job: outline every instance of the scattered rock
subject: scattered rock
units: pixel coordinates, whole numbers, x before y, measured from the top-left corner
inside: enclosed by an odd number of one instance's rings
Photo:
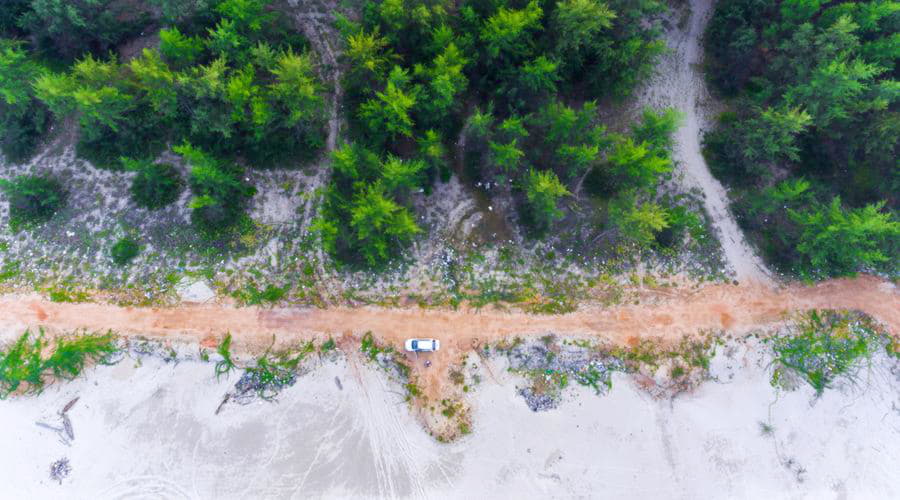
[[[201,280],[196,280],[185,277],[176,285],[176,290],[182,302],[205,303],[215,298],[215,293],[205,281]]]

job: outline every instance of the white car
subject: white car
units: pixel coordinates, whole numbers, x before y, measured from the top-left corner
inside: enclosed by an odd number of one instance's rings
[[[407,339],[405,343],[405,350],[411,352],[431,352],[439,350],[440,344],[437,339]]]

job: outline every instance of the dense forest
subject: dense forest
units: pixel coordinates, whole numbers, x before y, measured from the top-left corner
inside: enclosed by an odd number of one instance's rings
[[[717,128],[704,139],[711,170],[733,189],[733,205],[742,223],[772,262],[784,270],[809,277],[849,274],[864,269],[897,272],[900,228],[896,215],[900,182],[897,148],[900,137],[898,62],[900,55],[900,3],[895,1],[735,0],[718,2],[706,34],[709,77],[715,89],[731,100],[731,110],[720,117]]]
[[[631,137],[607,133],[599,119],[595,100],[626,96],[652,69],[663,48],[657,25],[646,21],[664,9],[662,3],[576,0],[556,2],[389,0],[365,3],[358,21],[339,16],[338,23],[346,42],[345,101],[351,141],[334,153],[334,177],[319,225],[326,249],[344,261],[361,256],[370,266],[382,262],[420,231],[410,210],[410,194],[418,188],[428,193],[435,179],[448,179],[456,163],[471,182],[495,187],[491,195],[512,195],[518,202],[521,221],[532,235],[541,236],[564,214],[565,199],[581,188],[611,203],[609,222],[624,238],[645,245],[657,245],[656,236],[668,228],[672,236],[698,221],[678,205],[663,206],[655,202],[655,189],[661,176],[671,170],[667,140],[679,118],[674,112],[648,112]]]
[[[300,168],[322,157],[331,174],[312,229],[337,264],[373,269],[406,254],[405,248],[424,232],[414,207],[453,175],[490,196],[511,200],[524,235],[535,240],[554,236],[562,223],[590,210],[605,245],[635,252],[645,249],[671,251],[702,232],[701,218],[678,197],[658,188],[672,173],[671,136],[681,120],[677,110],[646,110],[637,123],[609,131],[599,108],[626,99],[652,72],[665,49],[660,21],[668,6],[659,0],[370,0],[334,13],[333,26],[342,39],[339,82],[326,80],[321,61],[281,2],[273,0],[10,0],[0,12],[0,151],[8,162],[26,163],[58,129],[77,127],[77,155],[99,168],[132,173],[130,194],[136,210],[156,210],[176,202],[185,187],[191,191],[192,225],[210,246],[220,248],[253,226],[246,212],[256,190],[245,173],[250,169]],[[850,273],[866,269],[895,270],[900,225],[895,216],[900,178],[895,154],[900,123],[896,109],[899,3],[890,1],[737,0],[719,3],[707,30],[708,74],[713,85],[732,105],[704,140],[711,169],[731,187],[740,221],[777,265],[809,277]],[[67,201],[65,180],[37,172],[0,181],[14,231],[33,228],[49,220]],[[334,83],[342,88],[341,119],[346,125],[333,152],[324,145]],[[116,261],[126,263],[137,245],[132,239],[118,247]],[[189,168],[186,179],[166,160],[174,154]]]
[[[497,186],[497,195],[514,197],[527,232],[539,238],[565,213],[564,200],[581,189],[609,204],[608,227],[640,246],[672,245],[686,228],[699,225],[697,217],[673,202],[659,203],[655,194],[659,179],[671,170],[668,138],[679,120],[674,111],[648,112],[630,135],[608,134],[598,118],[597,99],[622,99],[651,72],[664,47],[656,17],[666,8],[659,2],[568,0],[560,2],[389,0],[365,3],[358,12],[336,15],[335,23],[344,39],[344,108],[349,129],[343,144],[331,153],[332,180],[315,226],[325,248],[340,262],[376,267],[403,253],[402,248],[422,231],[410,206],[414,193],[430,193],[434,182],[448,179],[460,163],[470,182]],[[151,1],[136,11],[115,0],[79,1],[67,5],[47,0],[20,1],[2,13],[3,154],[12,161],[27,161],[54,122],[79,124],[77,154],[99,168],[136,172],[131,191],[135,205],[152,211],[175,201],[185,185],[191,189],[194,225],[213,242],[240,231],[247,225],[245,207],[255,191],[241,173],[247,168],[289,167],[323,154],[326,108],[317,59],[277,2],[263,0]],[[43,222],[66,198],[60,181],[33,175],[3,182],[19,228]],[[157,27],[159,44],[123,58],[122,45]],[[192,167],[186,183],[170,165],[156,161],[169,148]]]

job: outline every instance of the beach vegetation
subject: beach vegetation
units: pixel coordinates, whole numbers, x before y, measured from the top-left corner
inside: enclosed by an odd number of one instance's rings
[[[0,350],[0,399],[4,399],[12,394],[19,392],[30,393],[40,393],[50,378],[70,380],[80,375],[89,363],[107,363],[120,349],[116,342],[116,337],[110,332],[103,334],[81,333],[56,338],[52,342],[46,340],[42,331],[36,336],[27,331],[11,344]]]

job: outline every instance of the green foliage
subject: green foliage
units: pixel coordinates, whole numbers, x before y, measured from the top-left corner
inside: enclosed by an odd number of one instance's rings
[[[125,266],[139,254],[140,250],[139,244],[131,238],[125,237],[120,239],[111,247],[110,254],[114,263],[119,266]]]
[[[256,189],[245,182],[243,169],[237,165],[221,161],[187,143],[172,149],[180,154],[191,167],[189,185],[194,196],[190,202],[193,223],[206,235],[214,237],[225,235],[247,219],[245,211],[247,203],[256,193]]]
[[[111,332],[103,335],[85,334],[57,338],[50,349],[43,337],[43,331],[35,338],[27,331],[4,350],[0,351],[0,400],[24,388],[24,392],[37,393],[41,392],[46,382],[46,377],[51,375],[56,378],[73,379],[81,373],[87,363],[106,363],[112,355],[119,351]]]
[[[4,399],[14,392],[18,390],[22,383],[26,384],[26,388],[34,392],[39,392],[44,384],[44,363],[42,357],[44,346],[43,335],[39,336],[31,341],[30,332],[26,331],[18,340],[4,351],[0,351],[0,399]]]
[[[21,228],[31,227],[48,221],[63,205],[65,198],[65,193],[60,183],[53,179],[41,176],[26,176],[22,175],[11,180],[0,179],[0,188],[9,200],[9,221],[11,229],[15,231]]]
[[[330,352],[337,349],[337,344],[333,338],[329,338],[329,339],[321,344],[320,349],[320,353],[325,353]]]
[[[524,189],[533,219],[539,228],[546,229],[556,220],[562,218],[563,213],[558,206],[560,199],[565,196],[571,196],[571,194],[552,171],[538,171],[531,169],[525,179]]]
[[[871,204],[861,208],[845,210],[839,197],[834,197],[828,206],[819,206],[808,212],[789,211],[789,216],[798,225],[799,233],[797,248],[800,258],[800,271],[807,276],[818,276],[849,275],[866,268],[879,268],[886,263],[896,267],[896,257],[900,242],[900,223],[893,214],[882,211],[884,203]]]
[[[375,361],[380,353],[389,353],[393,351],[391,348],[379,346],[374,340],[374,338],[371,332],[366,332],[361,339],[360,351],[366,355],[371,361]]]
[[[196,62],[198,58],[204,51],[204,43],[202,39],[198,37],[187,36],[181,33],[177,27],[161,29],[159,33],[160,39],[160,52],[165,58],[169,62],[178,67],[187,67]]]
[[[774,386],[784,386],[784,371],[789,370],[798,374],[814,388],[818,396],[835,381],[841,377],[852,376],[856,370],[878,350],[890,342],[889,338],[880,333],[871,319],[858,313],[813,310],[799,319],[791,332],[768,339],[774,351],[776,367],[771,378]]]
[[[543,11],[537,2],[532,0],[522,9],[509,9],[502,7],[493,15],[487,18],[480,34],[480,38],[485,44],[485,48],[489,58],[496,59],[501,57],[506,58],[518,58],[530,52],[534,32],[542,29],[540,22],[543,15]]]
[[[672,170],[671,160],[666,156],[656,153],[651,145],[645,142],[637,143],[630,137],[620,138],[615,142],[607,158],[608,170],[612,178],[612,182],[617,190],[626,190],[635,189],[649,191],[654,189],[660,177]]]
[[[361,255],[369,262],[381,262],[410,238],[392,245],[361,231],[351,220],[390,220],[415,185],[428,196],[435,173],[448,180],[457,136],[464,133],[462,160],[468,180],[502,187],[501,193],[513,186],[518,205],[527,208],[523,218],[543,227],[560,216],[556,201],[569,191],[561,179],[581,185],[585,175],[603,166],[605,154],[612,141],[600,124],[595,99],[625,96],[650,69],[664,47],[655,17],[665,9],[659,1],[587,0],[500,2],[468,0],[455,4],[442,0],[389,0],[365,2],[358,22],[338,15],[337,25],[345,40],[344,56],[349,68],[343,80],[351,137],[369,156],[343,151],[335,154],[335,182],[329,189],[325,210],[314,226],[327,250],[345,261]],[[654,116],[658,123],[648,124],[648,134],[666,135],[676,115]],[[668,171],[667,154],[653,152],[643,166],[648,170]],[[394,225],[407,228],[399,233],[413,234],[413,224],[375,223],[377,234]],[[641,169],[623,169],[622,180]],[[570,108],[566,102],[583,102],[580,108]],[[404,182],[392,180],[399,172]],[[650,175],[655,182],[659,172]]]
[[[22,12],[17,19],[17,24],[34,38],[42,48],[50,52],[53,56],[70,61],[88,52],[98,55],[106,53],[127,37],[138,32],[141,24],[149,17],[149,12],[137,5],[126,6],[123,2],[112,0],[30,0],[28,9]]]
[[[706,51],[709,56],[709,73],[712,81],[718,89],[728,94],[733,94],[743,87],[764,62],[759,45],[767,21],[773,13],[778,2],[774,0],[734,0],[726,2],[717,3],[712,17],[707,27],[704,42]]]
[[[409,209],[399,202],[424,180],[425,162],[418,160],[403,160],[395,156],[388,156],[383,162],[371,151],[359,145],[347,144],[337,149],[333,154],[334,183],[329,187],[323,214],[314,225],[326,250],[342,261],[374,267],[384,264],[397,250],[407,244],[421,231]]]
[[[43,71],[40,65],[29,59],[27,54],[20,43],[8,40],[0,39],[0,150],[10,161],[17,162],[27,160],[33,153],[41,137],[49,126],[48,110],[35,97],[31,84]]]
[[[560,166],[557,170],[568,178],[573,178],[599,166],[601,155],[609,146],[610,142],[605,132],[605,127],[599,124],[596,102],[585,102],[581,109],[576,110],[558,101],[553,101],[543,107],[528,120],[536,130],[534,136],[543,138],[543,142],[534,149],[533,161],[538,164],[550,162]]]
[[[205,31],[189,24],[161,29],[159,49],[147,49],[124,65],[112,58],[103,61],[88,53],[66,73],[41,75],[35,82],[36,95],[59,119],[76,112],[82,129],[77,152],[100,167],[119,169],[118,157],[153,158],[169,143],[188,141],[223,158],[239,159],[256,166],[266,167],[310,160],[324,147],[324,101],[313,58],[300,36],[287,30],[285,17],[266,8],[268,1],[228,0],[215,3],[216,10],[211,12],[205,2],[194,2],[201,17],[208,15],[215,26]]]
[[[265,288],[261,290],[253,285],[247,285],[241,290],[232,294],[244,304],[249,305],[272,304],[276,303],[285,298],[289,290],[290,286],[279,287],[268,283]]]
[[[183,23],[201,17],[208,15],[211,11],[211,7],[219,1],[217,0],[148,0],[149,4],[158,7],[161,12],[163,21],[168,24]]]
[[[594,0],[565,0],[557,3],[553,23],[553,27],[556,34],[556,42],[555,47],[556,53],[561,55],[566,54],[578,53],[584,50],[588,50],[601,33],[612,28],[616,15],[607,3]]]
[[[369,186],[355,196],[350,207],[350,226],[357,245],[367,263],[373,266],[390,258],[389,249],[397,245],[408,243],[414,235],[421,231],[408,210],[385,196],[384,188],[379,183]]]
[[[21,35],[22,32],[18,22],[20,17],[30,9],[30,0],[7,0],[0,11],[0,38],[5,37],[11,38]]]
[[[374,97],[362,104],[359,111],[359,117],[368,128],[367,132],[369,136],[376,144],[383,143],[388,140],[394,140],[401,136],[411,137],[413,123],[410,115],[410,111],[416,103],[415,95],[405,91],[399,86],[390,80],[383,92],[376,92]],[[403,71],[398,66],[395,70]]]
[[[81,373],[88,362],[98,362],[103,363],[119,350],[115,343],[115,336],[111,332],[103,335],[82,335],[69,338],[58,338],[55,342],[52,354],[44,362],[45,370],[49,369],[55,378],[73,379]]]
[[[235,369],[236,367],[231,355],[231,349],[232,337],[230,333],[227,332],[217,347],[216,351],[222,359],[216,362],[214,370],[217,379]]]
[[[656,241],[657,235],[671,225],[671,218],[669,212],[663,207],[656,203],[650,202],[639,204],[631,197],[622,197],[611,208],[610,217],[614,222],[623,236],[641,246],[650,248]]]
[[[247,384],[248,388],[254,389],[259,397],[265,400],[270,400],[280,392],[284,387],[292,385],[295,381],[300,364],[308,354],[314,351],[314,345],[311,341],[294,348],[285,349],[273,353],[270,349],[256,359],[254,364],[245,368],[245,372],[237,386]]]
[[[658,112],[648,108],[643,111],[641,122],[632,126],[632,136],[637,143],[646,143],[653,152],[659,155],[667,156],[673,145],[673,135],[683,119],[683,113],[673,108],[668,108]]]
[[[128,171],[135,172],[130,190],[132,198],[137,205],[152,210],[163,208],[177,200],[184,186],[184,181],[173,165],[167,164],[161,164],[146,160],[134,160],[123,157],[122,161]]]
[[[896,161],[900,125],[895,112],[898,95],[896,77],[896,9],[892,2],[854,0],[843,2],[746,0],[718,3],[706,33],[709,77],[721,92],[736,97],[732,107],[739,111],[721,115],[718,126],[703,139],[711,170],[732,187],[738,219],[777,267],[811,277],[842,275],[869,268],[896,273],[896,229],[895,215],[900,176]]]

